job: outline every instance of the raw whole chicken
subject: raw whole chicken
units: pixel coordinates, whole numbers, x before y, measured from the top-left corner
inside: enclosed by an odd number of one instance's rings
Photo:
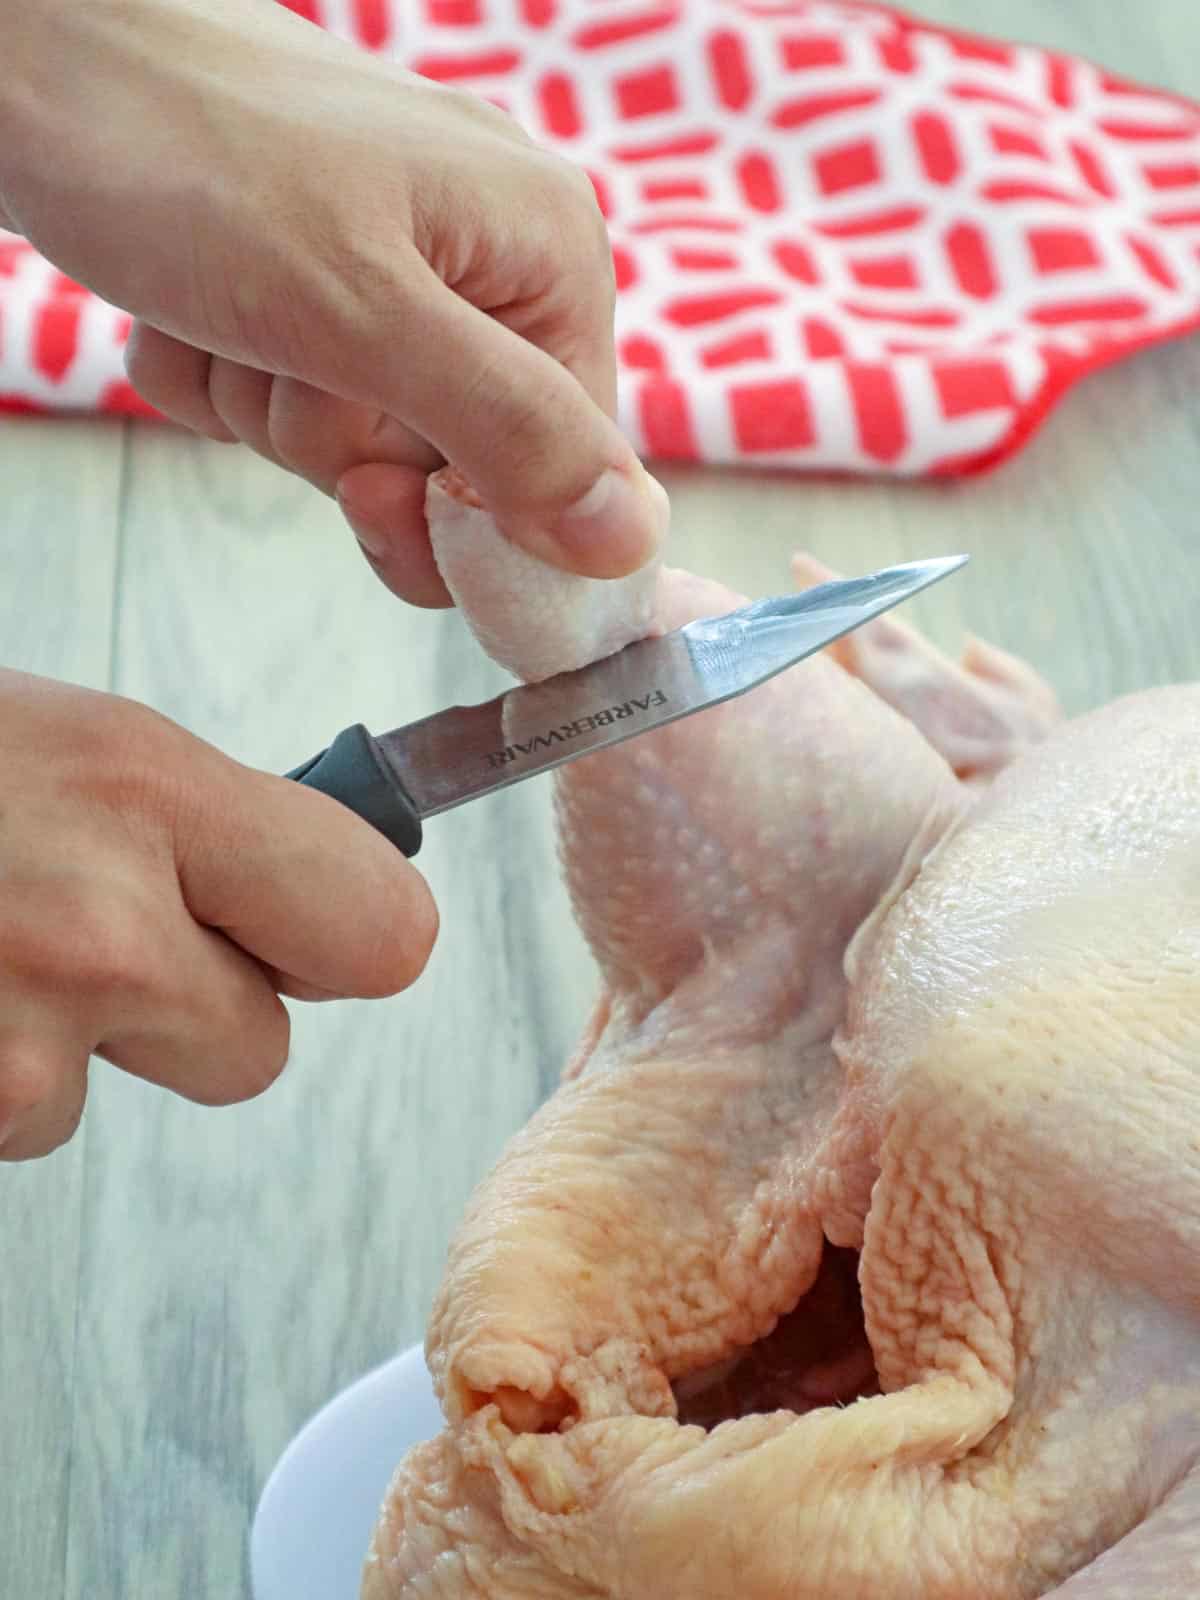
[[[561,1087],[481,1184],[453,1244],[426,1345],[448,1426],[398,1468],[365,1567],[364,1600],[1025,1600],[1184,1600],[1200,1591],[1200,688],[1140,693],[1068,724],[1031,670],[982,644],[955,666],[890,617],[744,698],[561,769],[556,793],[564,863],[574,904],[602,972],[603,993]],[[511,550],[462,484],[450,477],[430,487],[430,528],[446,580],[493,655],[537,677],[741,601],[722,587],[666,568],[591,588]],[[798,558],[804,585],[829,575]]]

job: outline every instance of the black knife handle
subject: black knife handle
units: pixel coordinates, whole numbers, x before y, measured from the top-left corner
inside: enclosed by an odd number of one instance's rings
[[[362,724],[357,724],[342,731],[326,749],[285,776],[320,791],[341,802],[381,833],[409,859],[417,854],[422,842],[421,816],[407,791],[387,762],[377,742]]]

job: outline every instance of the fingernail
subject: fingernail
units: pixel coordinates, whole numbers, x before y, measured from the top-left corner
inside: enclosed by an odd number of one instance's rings
[[[388,543],[386,534],[372,525],[359,515],[339,485],[335,491],[338,505],[365,556],[372,560],[379,560],[386,554]]]
[[[632,475],[614,468],[607,469],[583,496],[561,514],[552,531],[561,553],[581,569],[597,576],[622,576],[636,570],[652,557],[665,535],[666,516],[665,495],[639,465]]]
[[[386,540],[371,532],[365,532],[358,529],[354,529],[356,539],[360,548],[366,557],[372,561],[377,562],[381,560],[386,553],[387,545]]]

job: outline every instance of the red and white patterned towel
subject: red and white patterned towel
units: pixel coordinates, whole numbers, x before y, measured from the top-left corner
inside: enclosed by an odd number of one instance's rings
[[[1131,85],[1081,60],[940,30],[876,4],[821,0],[286,0],[298,12],[428,75],[485,94],[591,172],[608,218],[617,268],[622,424],[647,456],[906,475],[963,472],[992,464],[1019,446],[1073,379],[1103,362],[1200,325],[1200,106]],[[70,284],[20,242],[0,234],[0,404],[13,409],[146,410],[122,379],[121,351],[129,319]]]

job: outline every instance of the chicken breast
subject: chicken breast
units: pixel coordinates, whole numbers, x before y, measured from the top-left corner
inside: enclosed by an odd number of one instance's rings
[[[453,1243],[426,1346],[448,1425],[399,1466],[365,1566],[363,1600],[1033,1600],[1150,1600],[1200,1593],[1200,689],[1163,688],[1063,724],[1048,688],[1022,663],[978,645],[956,666],[890,618],[744,698],[561,769],[556,793],[565,872],[605,987],[563,1084],[481,1184]],[[666,628],[740,603],[720,587],[664,568],[637,625]],[[503,658],[529,623],[521,591],[476,591],[474,625]],[[603,654],[614,616],[583,598],[554,654]],[[479,560],[495,557],[498,532],[469,507]],[[438,554],[443,534],[434,488],[430,524]],[[802,558],[803,581],[828,576]]]

